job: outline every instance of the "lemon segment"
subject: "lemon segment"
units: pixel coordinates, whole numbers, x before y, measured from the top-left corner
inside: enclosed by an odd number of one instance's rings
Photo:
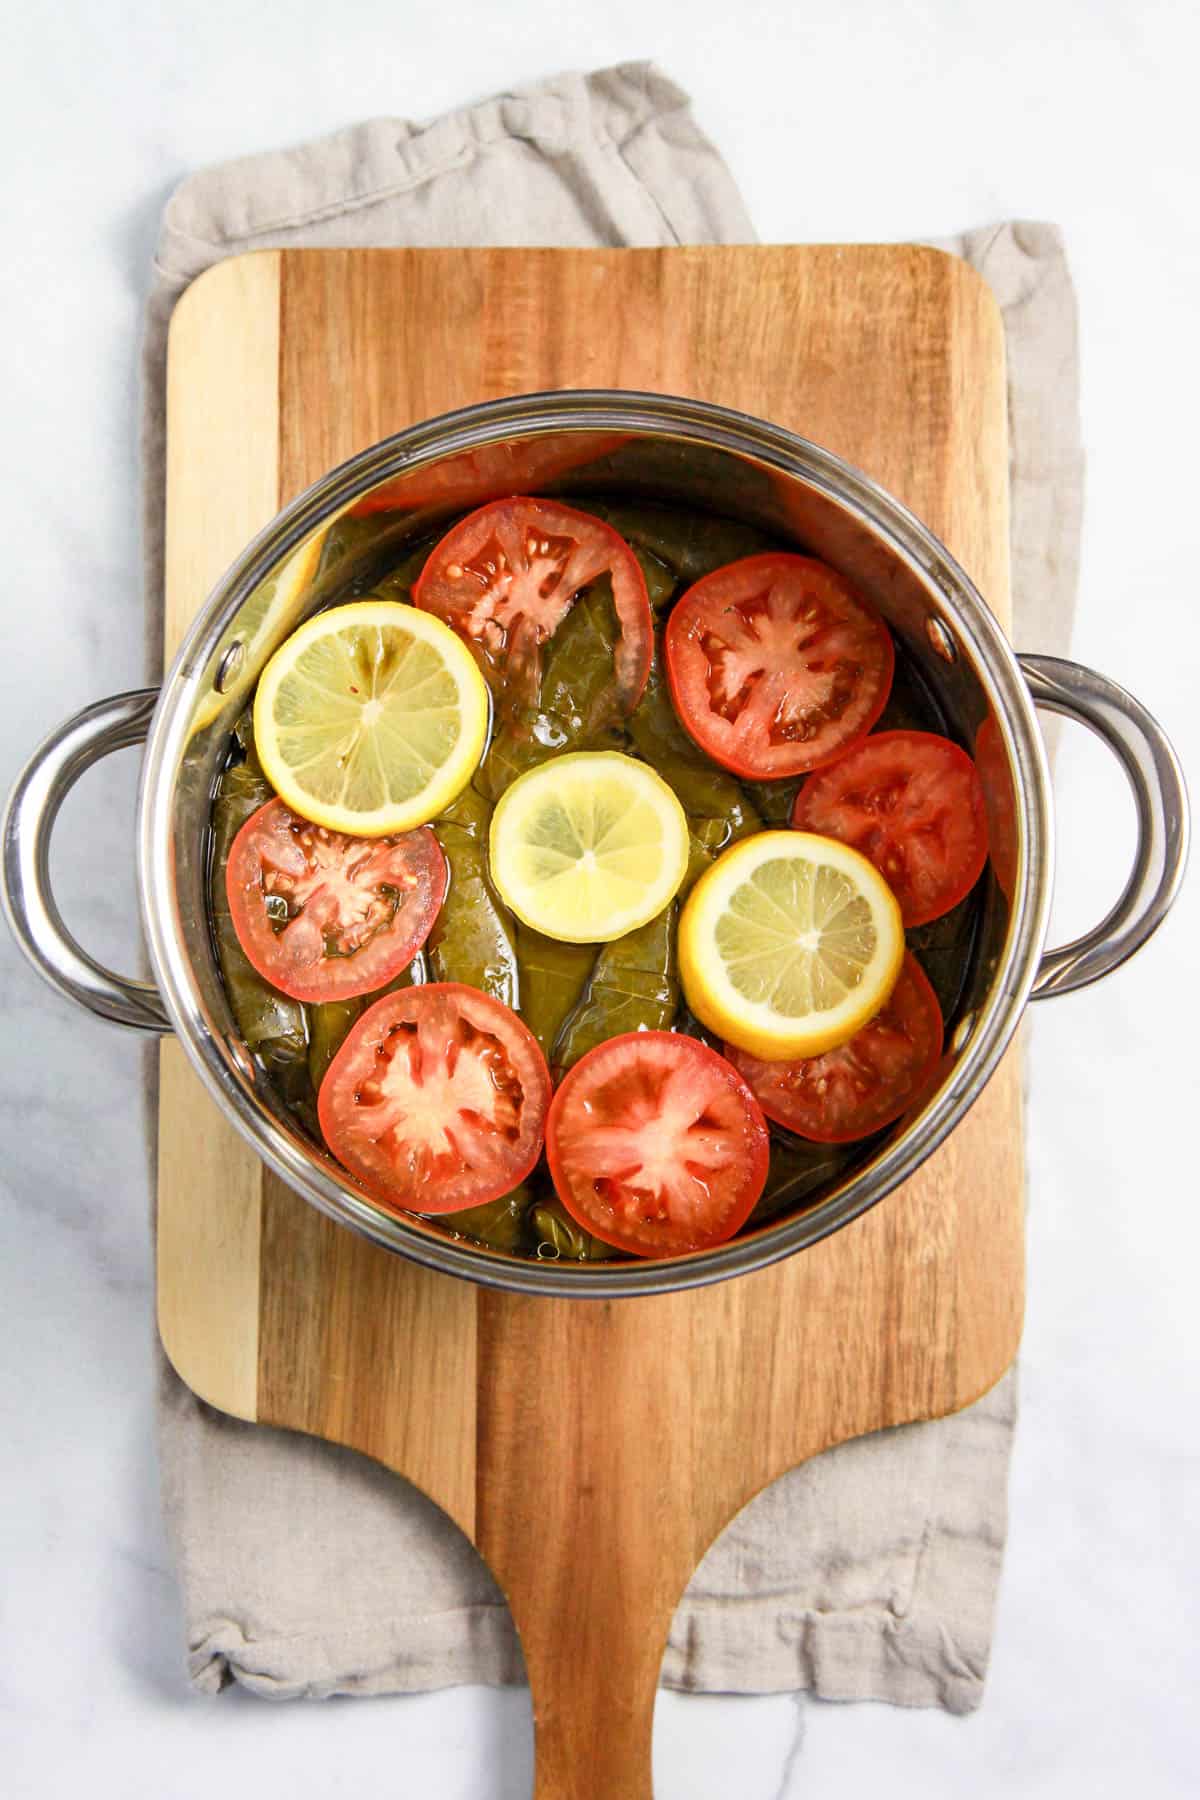
[[[857,851],[826,837],[789,830],[761,832],[732,846],[702,876],[685,904],[679,927],[680,974],[685,996],[694,1015],[728,1042],[763,1059],[776,1061],[818,1055],[847,1041],[885,1005],[902,967],[905,945],[899,905],[880,873]]]
[[[481,760],[491,712],[486,685],[469,651],[454,632],[434,616],[395,602],[361,601],[320,612],[289,637],[271,659],[260,680],[254,706],[255,741],[265,773],[283,800],[298,814],[326,828],[361,837],[389,835],[417,827],[438,815],[463,789]]]
[[[676,795],[650,767],[618,752],[581,752],[558,757],[518,777],[497,803],[490,828],[491,877],[502,898],[524,923],[547,936],[566,942],[607,942],[648,922],[667,906],[681,884],[688,864],[689,842],[686,817]]]
[[[220,638],[207,664],[215,682],[225,669],[228,653],[235,644],[240,647],[236,667],[225,677],[219,691],[215,685],[196,708],[193,730],[200,731],[251,689],[257,667],[257,656],[267,638],[287,616],[300,617],[306,590],[317,572],[324,541],[323,531],[310,539],[254,588]]]

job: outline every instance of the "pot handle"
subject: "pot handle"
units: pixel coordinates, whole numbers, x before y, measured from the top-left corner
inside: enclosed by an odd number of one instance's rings
[[[1116,683],[1080,664],[1052,657],[1023,655],[1017,657],[1035,705],[1087,726],[1106,743],[1121,764],[1133,790],[1138,816],[1138,841],[1134,867],[1118,900],[1099,925],[1070,943],[1043,953],[1030,998],[1071,992],[1104,977],[1132,956],[1162,923],[1180,888],[1187,860],[1189,832],[1188,799],[1181,766],[1167,735],[1143,705]]]
[[[2,887],[4,907],[11,928],[26,957],[51,985],[68,998],[105,1019],[144,1032],[165,1034],[173,1028],[154,985],[117,975],[90,957],[67,930],[50,888],[49,849],[54,823],[65,796],[90,766],[112,752],[144,742],[158,697],[158,689],[141,689],[109,697],[78,712],[57,728],[37,749],[16,780],[3,819]]]

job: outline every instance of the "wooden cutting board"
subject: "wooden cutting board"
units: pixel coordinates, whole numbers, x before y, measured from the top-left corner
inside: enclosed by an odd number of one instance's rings
[[[202,1398],[238,1417],[297,1428],[358,1448],[405,1475],[444,1507],[479,1548],[510,1599],[533,1689],[540,1800],[641,1800],[650,1793],[650,1741],[657,1676],[670,1618],[700,1556],[733,1515],[765,1484],[819,1450],[872,1429],[958,1410],[992,1386],[1016,1354],[1023,1306],[1022,1160],[1017,1069],[1011,1056],[966,1120],[915,1178],[853,1226],[779,1266],[704,1290],[663,1297],[592,1303],[491,1293],[415,1267],[327,1221],[265,1171],[208,1100],[176,1043],[162,1045],[158,1252],[159,1325],[172,1364]],[[722,402],[797,429],[867,470],[939,533],[1006,621],[1008,600],[1007,448],[1002,324],[992,294],[966,265],[926,248],[742,247],[623,251],[409,250],[262,253],[229,261],[201,277],[178,306],[169,344],[167,656],[217,576],[278,507],[336,463],[400,427],[463,404],[530,389],[611,386],[660,390]]]

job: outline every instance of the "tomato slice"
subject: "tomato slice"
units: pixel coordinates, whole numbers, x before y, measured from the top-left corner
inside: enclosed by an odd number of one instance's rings
[[[310,823],[275,798],[255,812],[239,830],[228,855],[226,880],[232,923],[241,947],[258,973],[290,997],[311,1002],[349,998],[378,990],[405,969],[425,941],[439,911],[447,886],[446,862],[435,835],[426,827],[391,837],[359,839]]]
[[[643,572],[627,542],[601,520],[552,500],[516,497],[484,505],[457,524],[433,549],[413,590],[414,602],[450,624],[473,650],[494,693],[510,713],[535,706],[540,695],[543,651],[582,591],[604,575],[610,577],[617,624],[610,712],[616,715],[631,712],[646,685],[653,646],[651,611]]]
[[[690,588],[668,617],[665,635],[667,671],[673,701],[684,726],[702,749],[731,771],[752,778],[782,778],[810,770],[831,760],[868,732],[886,703],[894,672],[894,649],[888,628],[877,612],[832,568],[814,559],[794,554],[770,553],[745,558],[714,571]]]
[[[331,1153],[384,1204],[425,1213],[449,1213],[480,1205],[511,1192],[531,1171],[540,1153],[552,1086],[545,1060],[533,1034],[509,1007],[478,990],[461,983],[431,983],[400,990],[379,1000],[355,1023],[324,1077],[317,1100],[321,1130]]]
[[[942,1056],[944,1025],[936,994],[916,958],[908,952],[895,988],[882,1010],[844,1045],[817,1057],[770,1063],[726,1045],[726,1055],[750,1086],[768,1118],[800,1136],[819,1143],[848,1143],[872,1134],[900,1117],[926,1090]]]
[[[559,1198],[579,1224],[606,1243],[642,1257],[672,1256],[706,1248],[729,1239],[746,1220],[765,1183],[770,1145],[762,1111],[745,1081],[724,1058],[698,1040],[669,1031],[630,1032],[608,1040],[581,1057],[560,1083],[547,1120],[547,1158]]]
[[[796,797],[791,823],[796,828],[840,839],[867,857],[886,879],[897,897],[906,929],[929,922],[952,909],[973,887],[987,860],[988,836],[982,788],[973,760],[949,739],[932,733],[898,730],[876,733],[806,782]]]
[[[610,456],[630,440],[623,434],[553,434],[548,437],[506,440],[456,455],[400,475],[370,491],[350,508],[351,516],[362,517],[385,511],[416,510],[435,505],[464,507],[479,503],[481,494],[489,491],[502,493],[555,482],[561,477]]]
[[[981,783],[988,834],[988,847],[992,868],[1004,896],[1011,902],[1016,888],[1019,862],[1016,798],[1008,756],[998,722],[990,713],[979,727],[974,743],[975,762]]]

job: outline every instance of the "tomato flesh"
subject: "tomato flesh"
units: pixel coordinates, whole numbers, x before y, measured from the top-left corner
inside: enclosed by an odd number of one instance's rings
[[[770,1145],[762,1110],[744,1080],[725,1059],[699,1041],[675,1032],[631,1032],[608,1040],[579,1059],[560,1084],[547,1120],[547,1157],[558,1196],[579,1224],[608,1244],[642,1257],[680,1255],[726,1241],[742,1226],[764,1186]]]
[[[613,715],[630,713],[640,697],[648,676],[653,645],[651,613],[644,575],[631,549],[619,535],[600,520],[551,500],[516,497],[483,506],[451,529],[430,554],[412,593],[415,603],[446,621],[470,645],[495,695],[512,714],[536,705],[540,693],[544,647],[564,620],[577,596],[604,575],[610,577],[617,623],[611,708]]]
[[[958,745],[936,734],[901,730],[873,734],[830,767],[812,776],[797,794],[791,822],[795,828],[836,838],[863,853],[886,879],[898,899],[905,928],[925,924],[951,910],[974,887],[988,856],[988,835],[982,787],[973,761]]]
[[[349,510],[355,518],[396,510],[412,511],[434,505],[462,507],[478,503],[481,492],[501,492],[554,482],[567,473],[598,461],[616,452],[629,439],[617,434],[591,434],[582,439],[574,434],[498,442],[404,473],[372,489]]]
[[[512,1191],[531,1171],[540,1153],[552,1083],[534,1035],[504,1003],[462,983],[431,983],[402,990],[378,1000],[352,1028],[322,1082],[318,1100],[320,1127],[332,1154],[385,1204],[426,1213],[449,1213],[480,1205]]]
[[[1010,902],[1013,898],[1017,883],[1019,860],[1017,829],[1017,806],[1010,764],[997,720],[989,713],[980,726],[974,743],[975,763],[981,785],[988,836],[988,852],[992,868],[1002,892]]]
[[[823,1055],[780,1063],[763,1061],[728,1045],[725,1054],[747,1081],[769,1119],[808,1140],[830,1144],[851,1142],[869,1135],[892,1123],[927,1091],[942,1054],[944,1027],[937,996],[916,958],[908,952],[897,985],[883,1009],[844,1045]]]
[[[824,764],[869,732],[886,703],[894,671],[894,646],[882,618],[835,570],[812,558],[772,552],[731,563],[695,583],[669,615],[665,636],[668,679],[675,707],[687,731],[710,756],[740,776],[768,779],[793,776]]]
[[[275,798],[254,813],[237,834],[229,853],[226,882],[232,922],[241,947],[258,973],[291,997],[308,1002],[350,998],[380,989],[408,966],[430,932],[446,892],[447,864],[436,838],[428,827],[390,837],[362,840],[315,825]]]

